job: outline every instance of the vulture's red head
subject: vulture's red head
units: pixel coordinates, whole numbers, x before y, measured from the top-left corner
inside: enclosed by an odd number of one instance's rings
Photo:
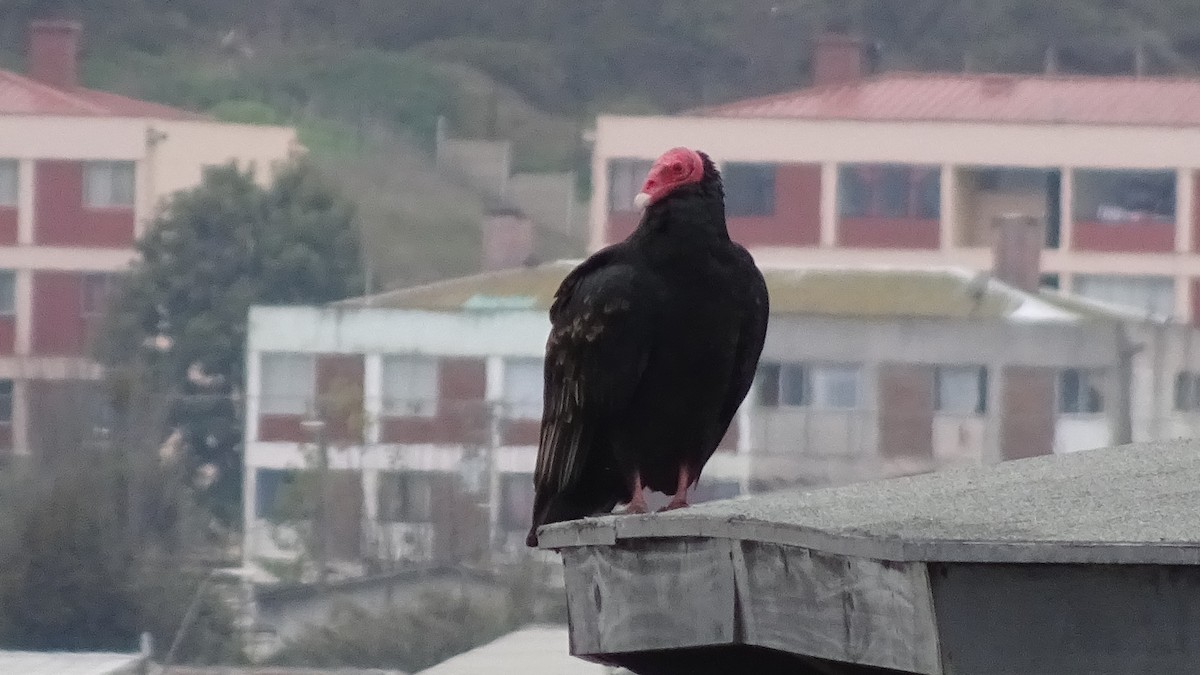
[[[704,160],[699,152],[683,147],[678,147],[667,151],[656,160],[649,172],[640,192],[635,198],[634,203],[637,208],[644,209],[656,202],[680,186],[697,183],[703,179],[705,172]]]

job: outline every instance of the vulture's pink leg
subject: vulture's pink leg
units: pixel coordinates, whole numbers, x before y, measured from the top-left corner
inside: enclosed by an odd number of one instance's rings
[[[629,505],[621,512],[625,514],[642,514],[647,513],[648,509],[645,499],[644,492],[644,487],[639,473],[635,471],[632,489],[632,494]]]
[[[689,506],[687,492],[691,483],[691,478],[687,465],[679,467],[678,480],[675,494],[668,504],[659,511],[667,511],[682,508]]]

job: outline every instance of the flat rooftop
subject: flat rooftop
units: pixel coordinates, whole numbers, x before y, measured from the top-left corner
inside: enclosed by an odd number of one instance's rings
[[[688,653],[705,655],[699,662],[717,668],[723,653],[744,666],[757,658],[782,659],[798,672],[897,672],[942,673],[1077,673],[1189,672],[1200,657],[1200,441],[1186,440],[1110,448],[810,491],[789,491],[711,503],[663,514],[591,518],[544,528],[540,544],[562,552],[570,607],[572,653],[647,673],[668,672]]]

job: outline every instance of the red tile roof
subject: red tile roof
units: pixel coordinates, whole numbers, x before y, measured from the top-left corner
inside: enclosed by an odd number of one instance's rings
[[[885,121],[944,121],[1018,123],[1063,123],[1161,126],[1200,126],[1200,79],[1177,78],[1034,75],[910,73],[898,72],[869,77],[857,82],[833,84],[694,110],[690,114],[725,117],[831,119]]]
[[[79,88],[67,90],[55,88],[10,71],[0,70],[0,115],[40,115],[73,116],[129,117],[177,120],[208,120],[206,116],[188,111],[154,103],[130,98],[111,93]]]

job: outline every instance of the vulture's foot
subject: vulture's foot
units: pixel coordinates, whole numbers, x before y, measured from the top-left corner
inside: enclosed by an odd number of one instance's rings
[[[672,499],[668,504],[661,508],[658,512],[664,512],[688,507],[690,505],[685,495],[684,499],[677,497]]]
[[[631,490],[631,498],[629,504],[618,513],[626,515],[639,514],[644,514],[648,512],[648,507],[645,499],[643,485],[639,474],[635,472],[633,483]]]
[[[617,515],[632,515],[649,513],[647,506],[643,500],[639,500],[641,503],[632,502],[624,508],[617,511]]]
[[[690,505],[688,501],[688,490],[692,482],[688,467],[685,465],[679,468],[676,490],[673,497],[668,504],[658,511],[661,512],[669,511],[687,507]]]

